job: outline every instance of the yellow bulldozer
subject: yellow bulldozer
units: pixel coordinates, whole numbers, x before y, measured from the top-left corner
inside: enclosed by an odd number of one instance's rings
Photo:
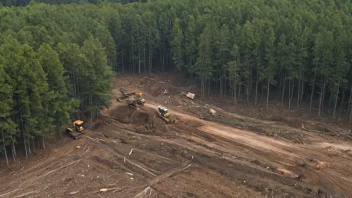
[[[85,127],[83,126],[84,124],[84,122],[80,120],[77,120],[73,122],[71,127],[67,128],[66,127],[65,133],[71,137],[75,138],[73,139],[78,139],[82,138],[82,136],[84,133]]]
[[[121,101],[120,102],[127,98],[131,98],[129,97],[131,96],[135,97],[132,99],[128,99],[128,105],[132,106],[133,107],[138,108],[139,105],[143,106],[145,102],[145,99],[142,98],[142,92],[138,90],[131,92],[126,92],[128,91],[122,88],[120,90],[121,94],[122,92],[122,97],[117,98],[117,101]]]
[[[162,106],[158,106],[158,110],[159,112],[158,116],[162,119],[168,124],[174,124],[176,120],[170,118],[170,114],[171,115],[166,107]]]

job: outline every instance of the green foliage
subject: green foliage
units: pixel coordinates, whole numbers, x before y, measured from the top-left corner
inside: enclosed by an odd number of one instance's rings
[[[53,129],[80,117],[76,114],[83,110],[91,110],[90,118],[94,120],[101,108],[108,107],[110,102],[112,67],[116,65],[116,44],[108,28],[105,24],[106,19],[102,17],[96,19],[86,18],[81,9],[77,14],[75,8],[84,9],[77,6],[60,7],[33,3],[25,8],[0,8],[0,14],[5,16],[0,34],[0,129],[2,149],[17,142],[29,143],[29,140],[53,135]],[[96,7],[89,9],[93,11]],[[82,120],[88,117],[81,117]]]
[[[53,128],[69,121],[72,115],[78,116],[81,110],[90,109],[90,118],[94,119],[99,109],[109,106],[112,70],[117,71],[139,73],[157,71],[174,71],[181,69],[181,74],[200,80],[201,97],[205,97],[215,87],[219,87],[222,95],[230,92],[235,99],[244,91],[249,104],[255,96],[256,105],[258,88],[267,89],[267,106],[270,92],[282,91],[282,98],[289,96],[289,101],[296,98],[298,104],[304,101],[304,96],[309,94],[312,101],[319,98],[318,107],[324,106],[324,102],[330,94],[336,99],[341,99],[342,108],[348,98],[341,98],[341,93],[350,94],[352,53],[352,11],[350,2],[341,0],[323,1],[276,0],[266,1],[250,0],[246,1],[236,0],[167,0],[149,1],[113,0],[100,1],[94,0],[41,0],[33,1],[25,8],[29,1],[14,1],[4,0],[0,12],[1,21],[0,32],[0,118],[3,123],[0,127],[4,132],[6,144],[25,138],[48,136]]]

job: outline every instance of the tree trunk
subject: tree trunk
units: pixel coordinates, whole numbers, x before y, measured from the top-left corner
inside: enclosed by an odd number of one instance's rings
[[[302,104],[303,103],[303,99],[305,86],[305,81],[302,81],[301,83],[302,89],[301,87],[301,92],[300,103]]]
[[[122,51],[121,60],[122,58],[121,63],[122,61],[121,65],[122,63],[122,72],[125,73],[124,60],[124,45],[122,45]]]
[[[247,85],[246,93],[247,99],[247,104],[249,104],[249,88],[250,84],[249,86],[250,81],[248,78]]]
[[[35,153],[35,149],[34,138],[32,136],[32,143],[33,153]]]
[[[237,103],[237,94],[236,91],[237,93],[236,86],[237,81],[236,83],[237,79],[235,75],[234,82],[234,104],[236,107]]]
[[[27,145],[26,140],[25,142],[25,137],[23,137],[23,141],[25,149],[25,154],[26,158],[28,158]]]
[[[340,106],[340,115],[342,113],[342,109],[344,105],[345,95],[345,90],[343,90],[343,92]]]
[[[224,84],[224,95],[227,96],[227,87],[228,81],[226,79],[227,75],[226,74],[228,73],[224,72],[224,79],[225,77]]]
[[[151,31],[150,30],[151,28],[149,23],[149,44],[148,48],[149,46],[148,55],[148,60],[149,74],[151,74]]]
[[[324,83],[323,90],[323,94],[322,105],[322,109],[324,107],[325,101],[325,97],[326,93],[325,88],[325,79],[327,78],[324,78],[324,81],[323,85]]]
[[[7,157],[7,152],[5,144],[5,140],[3,130],[2,133],[2,137],[3,143],[2,141],[3,145],[3,148],[6,161],[7,167],[9,165],[8,156]]]
[[[13,140],[12,142],[11,149],[12,153],[11,151],[12,154],[13,162],[17,162],[15,161],[16,155],[16,150],[15,145]]]
[[[42,138],[42,146],[45,151],[45,141],[43,136]]]
[[[135,67],[134,69],[135,65],[134,61],[135,63],[134,58],[134,38],[132,35],[132,47],[131,51],[132,65],[132,72],[135,73]]]
[[[93,111],[93,107],[92,103],[93,105],[92,98],[92,94],[89,94],[89,98],[90,112],[90,121],[93,122],[93,113],[94,115]]]
[[[145,74],[146,70],[146,60],[145,51],[145,47],[144,45],[143,54],[143,71]]]
[[[283,88],[282,93],[281,102],[281,106],[283,106],[283,102],[285,93],[285,89],[286,77],[286,73],[285,73],[283,81],[283,83],[282,90]]]
[[[323,104],[323,100],[325,89],[325,78],[324,80],[323,87],[321,89],[320,98],[319,105],[318,118],[320,118],[322,105]]]
[[[331,106],[333,93],[331,92],[330,91],[329,103],[328,107],[329,105],[329,109]],[[330,114],[330,109],[329,112]]]
[[[211,80],[208,80],[209,83],[208,84],[207,96],[209,97],[210,93],[211,85]]]
[[[249,88],[248,93],[251,94],[252,92],[252,82],[253,68],[254,67],[250,66],[250,73],[249,84]],[[248,103],[249,105],[249,100],[247,101]]]
[[[204,97],[203,90],[203,85],[204,87],[203,83],[204,85],[203,80],[203,79],[201,79],[201,99],[205,98]]]
[[[348,104],[348,110],[352,112],[352,107],[351,109],[352,105],[351,107],[352,93],[352,85],[351,83],[351,87],[350,94]]]
[[[28,147],[27,146],[28,150],[29,155],[33,155],[32,154],[30,143],[30,140],[27,141]]]
[[[60,130],[60,126],[59,123],[56,127],[56,131],[60,139],[62,139],[62,134]]]
[[[299,108],[300,97],[301,91],[301,69],[300,71],[298,83],[298,91],[297,95],[298,93],[297,98],[297,104],[296,108]]]
[[[291,109],[291,78],[289,81],[289,109]]]
[[[351,125],[352,119],[352,111],[351,109],[350,114],[349,122]]]
[[[165,70],[165,56],[163,53],[162,62],[162,71],[164,74]]]
[[[267,103],[267,110],[269,106],[269,101],[270,87],[270,82],[268,79],[267,88],[267,99],[266,97]]]
[[[282,88],[283,78],[283,74],[280,75],[280,80],[278,90],[278,95],[281,95]]]
[[[264,84],[262,82],[261,87],[261,94],[260,98],[262,101],[264,89]]]
[[[150,50],[148,55],[149,59],[149,62],[148,60],[149,66],[148,65],[149,70],[149,74],[151,74],[152,62],[152,53]]]
[[[219,86],[220,90],[219,89],[220,93],[220,96],[223,96],[223,85],[222,78],[222,74],[220,74]]]
[[[320,118],[321,110],[322,97],[323,93],[322,95],[323,89],[322,87],[321,90],[319,101],[319,107],[318,114],[318,118]]]
[[[151,51],[150,55],[151,59],[150,57],[150,64],[149,71],[150,75],[152,73],[151,69],[152,71],[153,63],[153,57],[152,59],[153,55]]]
[[[240,101],[241,93],[241,79],[239,79],[239,83],[238,88],[239,89],[238,91],[239,93],[238,94],[238,98]]]
[[[257,102],[258,88],[258,84],[259,78],[258,71],[256,77],[256,81],[255,96],[255,108],[257,106]]]
[[[314,96],[315,82],[316,75],[316,71],[315,69],[314,74],[312,88],[311,96],[310,103],[310,107],[309,112],[311,112],[312,108],[313,94]]]
[[[339,91],[340,85],[339,86],[340,82],[339,81],[338,85],[336,95],[334,108],[333,113],[333,119],[335,119],[336,113],[337,104],[338,100]]]
[[[142,73],[141,72],[141,61],[140,52],[140,48],[138,51],[138,74]]]
[[[291,85],[292,83],[291,88],[291,92],[289,102],[290,100],[289,109],[290,109],[293,97],[295,84],[293,80],[292,82]]]
[[[323,86],[324,84],[323,89],[323,93],[322,104],[322,108],[324,108],[324,104],[326,92],[326,78],[324,78],[324,81]]]

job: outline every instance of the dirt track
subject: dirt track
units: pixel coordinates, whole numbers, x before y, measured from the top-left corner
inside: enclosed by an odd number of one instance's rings
[[[310,144],[297,144],[283,139],[264,136],[253,132],[199,119],[192,114],[188,114],[185,109],[168,105],[172,114],[178,121],[173,125],[167,125],[156,115],[156,106],[171,97],[156,97],[154,92],[145,88],[146,105],[137,110],[128,107],[123,103],[119,103],[114,100],[111,108],[103,111],[103,119],[93,125],[84,138],[76,141],[68,139],[66,144],[55,149],[44,159],[28,165],[4,172],[0,176],[0,197],[189,197],[348,197],[352,197],[352,146],[350,142],[344,142],[315,134],[308,134]],[[121,85],[132,90],[134,85],[128,83],[127,78],[121,78],[116,86],[115,95],[119,96],[118,89]],[[288,126],[281,126],[303,134],[308,133]],[[179,102],[182,96],[171,95]],[[280,123],[271,122],[271,124],[280,127]]]

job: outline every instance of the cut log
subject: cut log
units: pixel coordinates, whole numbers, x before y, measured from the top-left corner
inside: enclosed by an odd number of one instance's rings
[[[187,97],[193,100],[195,98],[195,94],[194,94],[190,92],[188,92],[186,96]]]

